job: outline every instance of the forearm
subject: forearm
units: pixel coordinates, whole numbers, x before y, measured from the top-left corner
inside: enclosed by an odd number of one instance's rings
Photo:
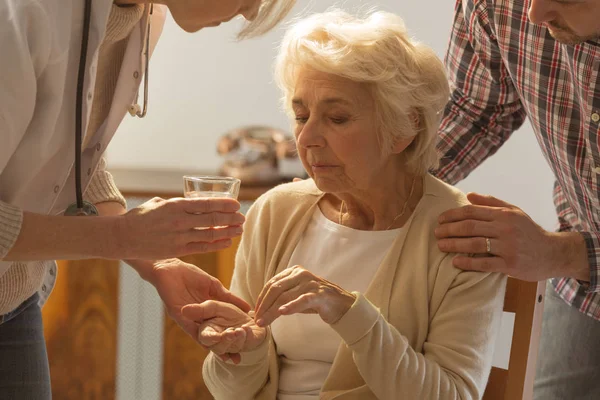
[[[19,233],[16,240],[2,260],[7,261],[27,261],[61,259],[117,258],[118,252],[115,232],[119,229],[116,217],[126,213],[126,209],[120,202],[105,202],[96,204],[100,217],[76,217],[50,216],[24,212],[19,226],[14,225],[9,228]]]
[[[22,221],[16,241],[2,261],[29,261],[63,259],[61,260],[96,258],[117,259],[119,255],[119,217],[80,217],[50,216],[24,212]]]
[[[350,311],[337,324],[332,324],[332,328],[340,335],[352,353],[352,357],[358,371],[377,398],[384,400],[397,399],[400,395],[413,399],[433,399],[454,400],[468,398],[476,398],[476,393],[483,392],[484,380],[479,381],[479,388],[459,375],[468,371],[461,366],[442,364],[450,359],[443,354],[439,356],[433,352],[427,357],[427,343],[422,353],[414,350],[407,339],[381,315],[380,311],[363,296],[359,296]]]

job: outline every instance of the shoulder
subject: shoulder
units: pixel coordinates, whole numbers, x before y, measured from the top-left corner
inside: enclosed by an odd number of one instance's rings
[[[426,202],[425,212],[431,213],[433,214],[438,213],[438,214],[453,208],[458,208],[470,204],[466,196],[462,191],[455,187],[442,181],[434,176],[427,174],[424,179],[424,191],[422,201]]]

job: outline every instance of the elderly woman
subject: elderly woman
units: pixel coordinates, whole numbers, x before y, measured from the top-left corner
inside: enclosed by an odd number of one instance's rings
[[[216,399],[461,399],[481,398],[491,367],[494,339],[501,318],[505,278],[497,274],[460,271],[453,266],[453,257],[438,250],[434,234],[440,212],[468,203],[462,193],[427,174],[437,161],[434,146],[440,113],[450,95],[442,64],[430,49],[410,40],[400,18],[387,13],[376,12],[364,19],[356,19],[338,10],[306,18],[288,31],[282,44],[276,70],[286,106],[295,119],[295,136],[300,157],[311,179],[277,187],[260,198],[250,210],[237,257],[231,290],[253,306],[256,315],[245,313],[231,305],[214,301],[185,307],[183,313],[192,319],[205,321],[200,327],[200,341],[212,350],[204,365],[204,380]]]

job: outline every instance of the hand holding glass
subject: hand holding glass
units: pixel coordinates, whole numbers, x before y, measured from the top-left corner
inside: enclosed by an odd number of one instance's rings
[[[200,198],[204,199],[215,198],[226,198],[237,199],[239,192],[241,181],[238,179],[230,177],[208,176],[184,176],[184,197],[189,198]],[[223,226],[216,226],[213,228],[223,228]]]

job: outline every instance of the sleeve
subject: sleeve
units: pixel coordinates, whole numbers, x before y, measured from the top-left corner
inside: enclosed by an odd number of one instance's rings
[[[579,307],[580,311],[589,315],[593,315],[594,302],[590,299],[600,291],[600,232],[596,231],[581,232],[574,228],[579,222],[575,213],[571,207],[559,183],[555,181],[553,195],[553,199],[557,212],[559,224],[558,232],[572,232],[576,231],[582,235],[585,241],[590,271],[590,283],[580,283],[586,292],[586,297],[581,303]],[[570,286],[565,286],[562,290],[571,290]]]
[[[37,79],[43,72],[49,60],[51,48],[48,16],[44,9],[36,0],[1,0],[0,5],[0,51],[2,55],[0,66],[0,176],[2,174],[25,134],[32,119],[36,105]],[[0,201],[0,260],[4,258],[14,244],[20,232],[22,221],[22,209]],[[0,275],[6,270],[11,263],[0,261]]]
[[[337,323],[332,325],[352,352],[353,359],[363,379],[378,399],[389,400],[400,398],[453,400],[464,399],[480,399],[483,395],[491,367],[496,332],[499,328],[502,312],[506,278],[498,274],[486,274],[475,272],[460,272],[443,297],[439,306],[430,320],[430,328],[422,353],[414,350],[403,335],[393,326],[387,322],[377,308],[360,294],[351,309]],[[444,262],[451,263],[451,257],[445,257]]]
[[[98,204],[104,202],[116,202],[121,204],[124,208],[128,208],[125,199],[117,187],[110,172],[106,171],[106,159],[103,157],[100,161],[97,169],[88,186],[84,195],[85,200],[90,202],[93,204]]]
[[[445,109],[439,130],[439,139],[437,148],[440,159],[440,166],[434,174],[439,178],[453,185],[463,179],[487,158],[495,153],[510,136],[524,122],[526,115],[518,94],[501,56],[492,25],[488,19],[487,1],[456,0],[454,22],[445,61],[451,90],[451,98]]]
[[[264,343],[258,348],[250,352],[241,352],[241,363],[237,365],[230,362],[224,362],[211,352],[205,360],[203,368],[203,375],[205,383],[212,395],[218,400],[234,399],[238,400],[253,399],[269,382],[270,371],[273,367],[271,353],[275,351],[270,330]],[[261,207],[262,201],[257,201],[248,212],[244,231],[236,257],[235,266],[230,291],[245,300],[254,308],[259,294],[264,285],[265,269],[266,262],[264,253],[266,237],[266,230],[261,224],[260,214],[267,212]]]

